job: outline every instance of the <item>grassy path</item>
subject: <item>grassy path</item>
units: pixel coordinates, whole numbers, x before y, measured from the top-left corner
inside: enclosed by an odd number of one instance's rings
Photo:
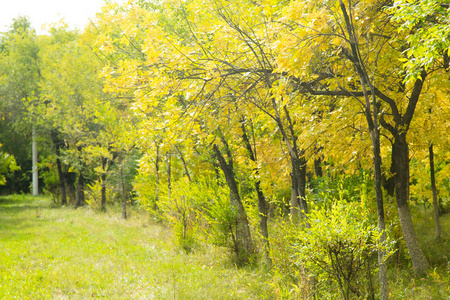
[[[86,208],[76,210],[69,208],[52,208],[48,199],[25,196],[0,197],[0,299],[210,299],[268,299],[271,294],[261,278],[254,271],[234,269],[220,253],[212,248],[189,255],[178,252],[171,242],[170,233],[161,226],[150,222],[143,214],[134,213],[130,220],[120,220],[120,213],[99,214]]]

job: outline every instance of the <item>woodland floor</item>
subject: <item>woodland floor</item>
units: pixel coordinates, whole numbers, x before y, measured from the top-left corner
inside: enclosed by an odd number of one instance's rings
[[[207,248],[188,255],[180,251],[173,245],[169,230],[151,220],[143,212],[131,211],[131,217],[126,220],[120,219],[120,211],[111,209],[106,213],[98,213],[87,208],[76,209],[70,208],[54,208],[49,198],[35,198],[28,196],[0,197],[0,299],[211,299],[267,299],[271,294],[261,276],[251,270],[235,268],[227,259],[223,249]]]

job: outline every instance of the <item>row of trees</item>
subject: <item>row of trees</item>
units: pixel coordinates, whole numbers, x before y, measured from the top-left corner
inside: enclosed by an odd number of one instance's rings
[[[387,231],[395,216],[385,214],[386,199],[395,199],[401,229],[416,275],[427,273],[430,266],[421,249],[414,229],[410,210],[411,196],[419,202],[432,196],[424,186],[431,182],[437,232],[440,236],[437,187],[442,198],[448,197],[448,117],[450,113],[448,99],[448,7],[435,1],[385,3],[381,1],[251,1],[191,0],[162,2],[132,1],[125,5],[109,3],[82,34],[70,31],[62,24],[52,26],[48,35],[36,36],[26,19],[17,20],[1,40],[1,139],[6,153],[13,153],[22,171],[11,173],[8,183],[11,191],[24,189],[23,178],[29,168],[28,142],[34,125],[40,136],[41,175],[48,189],[54,188],[64,204],[83,205],[85,187],[89,185],[90,203],[105,209],[109,190],[115,190],[122,200],[122,213],[124,218],[131,189],[141,205],[172,220],[182,242],[190,241],[197,224],[208,223],[230,241],[239,263],[249,262],[259,247],[268,265],[272,264],[272,256],[269,218],[278,209],[287,208],[297,231],[318,230],[319,210],[330,207],[318,193],[317,183],[329,178],[369,172],[373,179],[373,206],[366,204],[352,209],[363,209],[366,221],[376,214],[379,233],[352,230],[352,235],[367,234],[378,241],[371,251],[378,251],[380,294],[382,299],[388,299],[387,258],[389,252]],[[349,297],[350,286],[340,285],[344,297]],[[426,164],[431,169],[431,180],[424,176]],[[258,218],[258,239],[251,227]],[[440,172],[435,173],[434,156]],[[334,206],[333,212],[343,210]]]

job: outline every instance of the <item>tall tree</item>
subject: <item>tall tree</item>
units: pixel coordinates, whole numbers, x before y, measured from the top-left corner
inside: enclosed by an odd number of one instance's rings
[[[408,203],[409,195],[409,156],[407,135],[427,74],[425,70],[419,72],[420,76],[405,85],[401,63],[402,49],[407,43],[402,35],[395,30],[395,26],[384,12],[385,2],[345,2],[339,1],[318,5],[312,2],[294,2],[286,12],[285,18],[281,20],[287,27],[288,34],[280,46],[285,49],[279,59],[280,71],[288,72],[299,78],[299,88],[311,95],[342,96],[353,97],[361,106],[362,110],[366,115],[373,146],[378,204],[380,230],[384,229],[383,220],[381,192],[378,181],[380,175],[377,169],[381,162],[377,149],[379,124],[390,134],[392,142],[392,159],[391,164],[395,174],[395,194],[403,233],[416,273],[422,274],[427,272],[428,263],[420,247],[412,222]],[[300,19],[297,11],[309,11],[309,17]],[[293,58],[298,59],[301,54],[301,64],[293,63]],[[309,70],[311,75],[304,74]],[[293,43],[300,46],[294,48]],[[397,65],[391,62],[398,61]],[[384,298],[387,292],[383,292]]]
[[[41,65],[39,57],[40,47],[40,42],[27,17],[19,17],[13,21],[9,31],[1,34],[0,45],[0,72],[2,80],[0,82],[0,108],[4,117],[0,120],[0,136],[4,145],[4,149],[15,156],[19,165],[21,166],[21,172],[27,172],[32,169],[31,141],[32,129],[36,120],[36,112],[34,108],[39,100],[40,94],[39,83],[41,79],[40,74]],[[17,192],[28,190],[29,182],[11,182],[11,189]],[[18,171],[18,175],[17,181],[23,181],[18,178],[30,178],[24,173],[22,177]],[[35,184],[37,186],[37,176],[34,176]],[[35,132],[39,132],[38,127]],[[37,171],[37,167],[33,168]]]

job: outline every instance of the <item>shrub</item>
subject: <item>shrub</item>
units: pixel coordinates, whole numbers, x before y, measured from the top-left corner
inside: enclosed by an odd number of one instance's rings
[[[170,222],[174,230],[174,236],[178,245],[186,252],[192,251],[197,244],[197,237],[199,229],[199,218],[201,217],[201,213],[207,201],[207,193],[204,193],[202,182],[190,182],[185,178],[182,179],[174,183],[171,192],[165,191],[159,202],[159,206],[162,217]]]
[[[211,190],[210,197],[211,200],[205,216],[209,225],[209,230],[208,235],[211,241],[215,245],[232,249],[236,248],[235,232],[236,228],[236,213],[231,206],[229,198],[230,197],[229,192],[225,187],[220,186],[216,186],[214,190]]]
[[[100,210],[102,209],[101,202],[101,192],[102,184],[101,180],[97,181],[92,184],[87,184],[88,189],[86,190],[85,199],[86,203],[93,209],[96,210]],[[113,192],[109,189],[106,189],[106,203],[112,203],[113,196]]]
[[[309,226],[305,226],[297,232],[292,233],[294,242],[293,247],[295,252],[294,257],[296,265],[305,268],[315,279],[317,283],[316,292],[320,292],[324,285],[329,290],[330,281],[337,286],[344,299],[349,299],[352,294],[361,297],[365,294],[373,294],[372,279],[375,268],[371,267],[372,261],[376,259],[376,255],[374,255],[381,246],[379,242],[380,235],[376,226],[371,222],[363,202],[355,202],[335,201],[328,210],[312,210],[308,216]]]

